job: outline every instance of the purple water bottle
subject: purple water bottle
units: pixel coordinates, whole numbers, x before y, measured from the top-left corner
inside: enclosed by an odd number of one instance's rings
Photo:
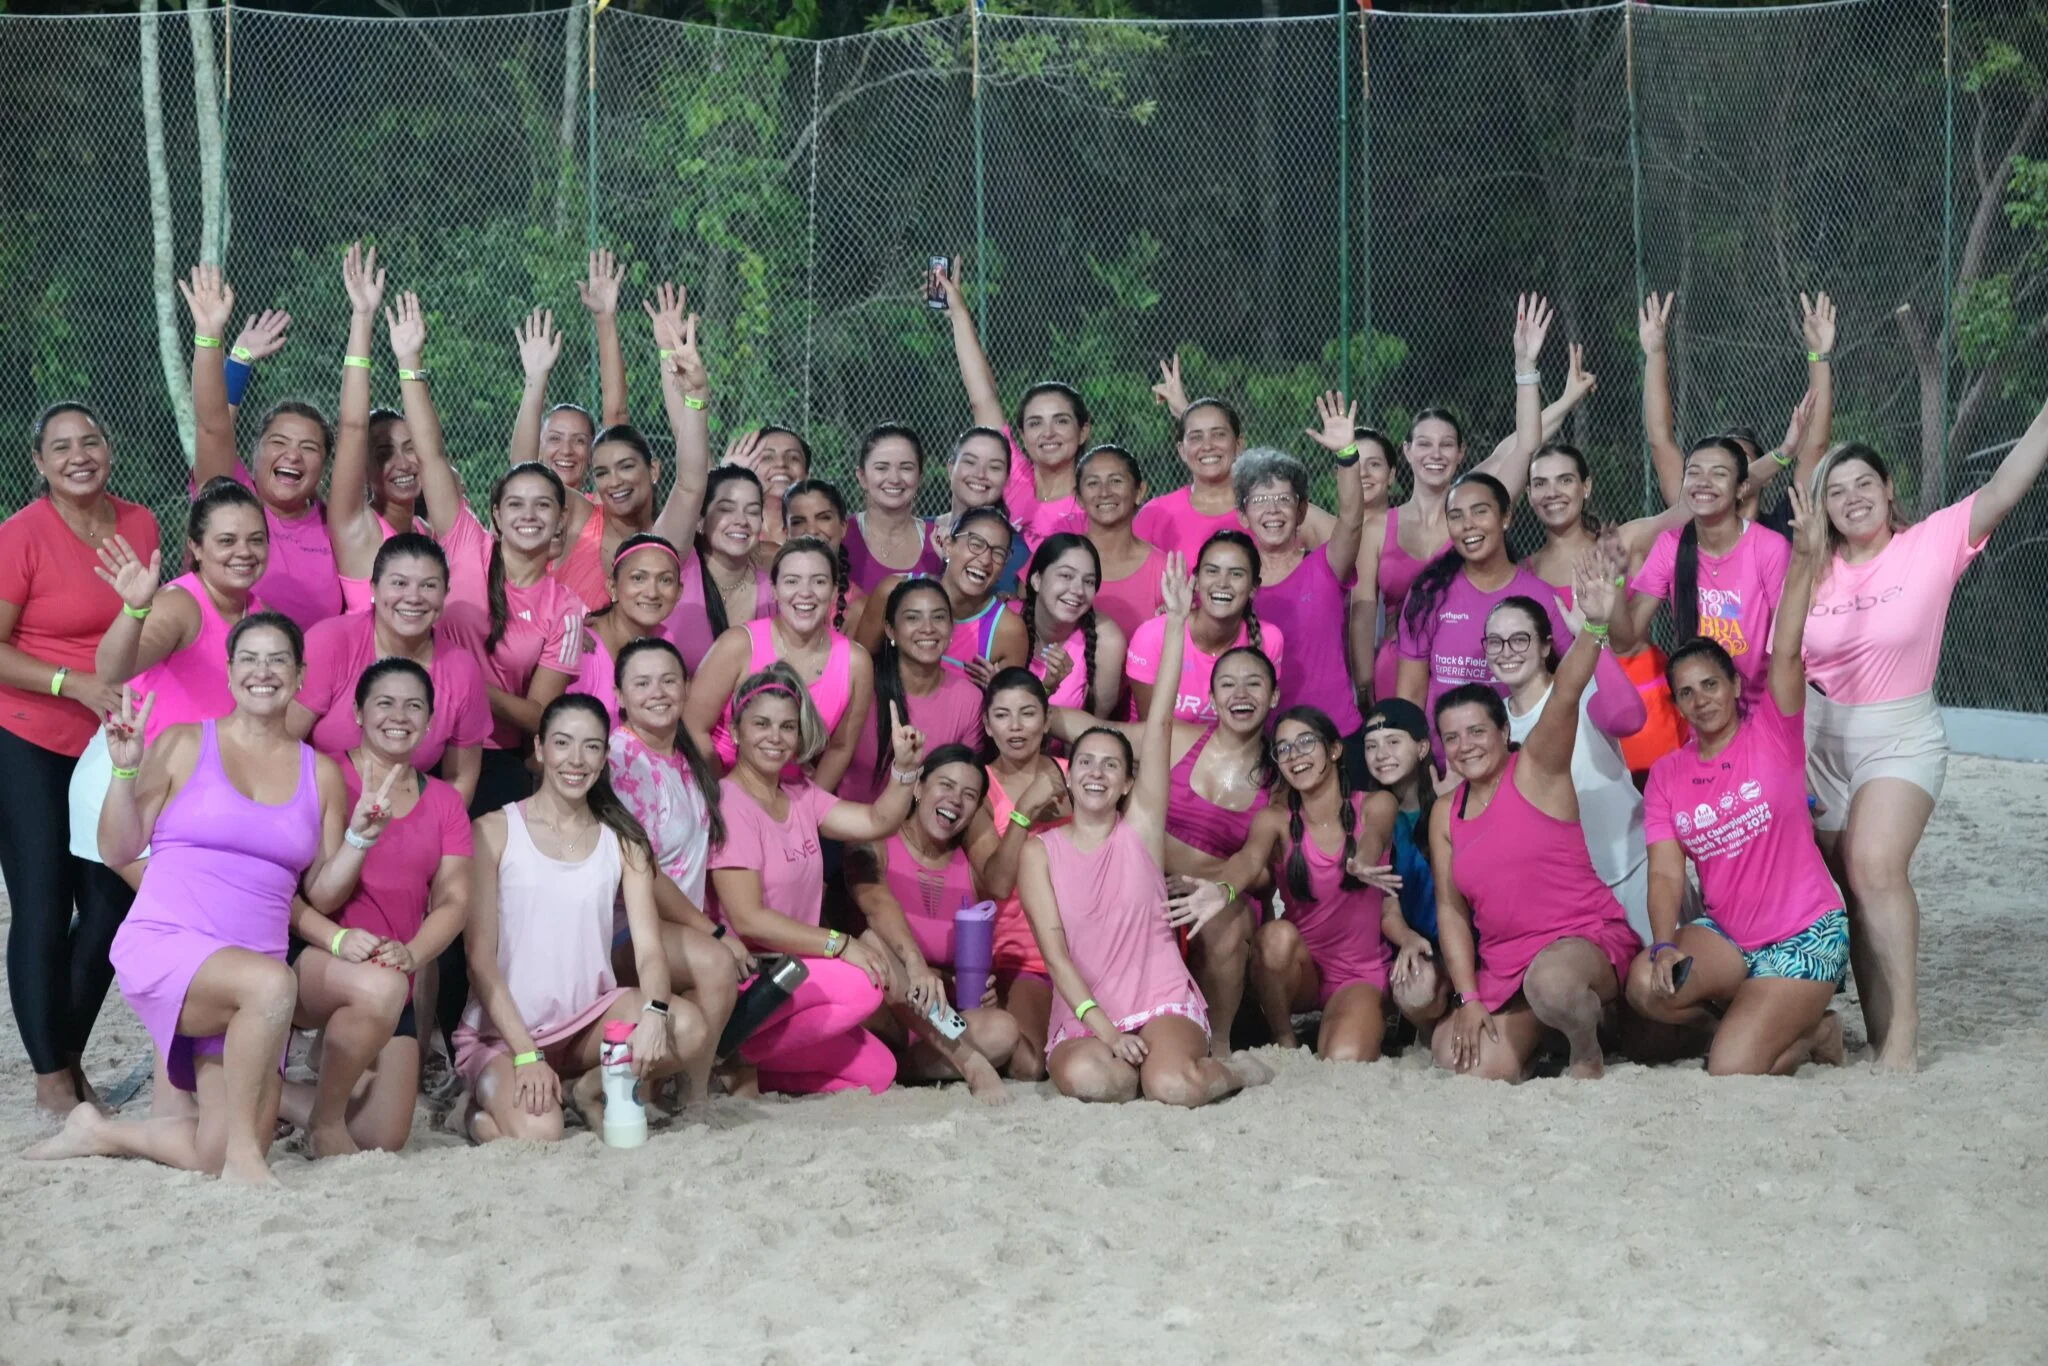
[[[954,1003],[961,1011],[980,1007],[991,969],[996,902],[983,901],[976,904],[963,904],[955,913],[954,955],[953,959]]]

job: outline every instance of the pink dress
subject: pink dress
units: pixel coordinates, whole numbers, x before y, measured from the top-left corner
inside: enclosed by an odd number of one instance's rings
[[[1099,848],[1084,852],[1071,843],[1071,828],[1049,830],[1037,836],[1046,851],[1052,887],[1071,961],[1092,996],[1118,1031],[1134,1032],[1153,1019],[1169,1014],[1187,1017],[1208,1034],[1206,1003],[1182,958],[1168,919],[1164,877],[1137,831],[1120,819]],[[1090,1036],[1089,1027],[1076,1019],[1071,1006],[1058,992],[1054,993],[1047,1044],[1048,1058],[1063,1041]]]
[[[899,833],[882,844],[884,884],[902,909],[925,962],[935,967],[949,967],[953,961],[954,912],[977,901],[973,871],[965,853],[956,847],[950,851],[944,869],[931,869],[906,847]]]
[[[306,681],[295,700],[318,717],[307,739],[322,754],[341,755],[361,744],[362,733],[355,717],[354,692],[360,674],[380,657],[375,638],[375,615],[361,613],[328,619],[306,634]],[[434,768],[448,749],[480,747],[491,732],[492,720],[482,669],[475,653],[437,630],[432,658],[427,668],[434,685],[435,700],[432,718],[414,753],[412,764],[423,772]]]
[[[144,728],[145,744],[152,742],[170,725],[214,720],[227,716],[235,707],[227,676],[227,639],[230,629],[197,574],[185,574],[165,585],[183,590],[197,605],[201,620],[199,632],[190,645],[164,658],[131,681],[130,686],[137,697],[153,693],[155,700]],[[247,610],[250,614],[265,610],[268,606],[252,591]]]
[[[894,574],[922,577],[936,576],[943,570],[944,560],[932,540],[931,519],[917,518],[921,537],[919,553],[913,565],[907,569],[893,568],[876,559],[867,546],[860,518],[857,514],[848,522],[842,546],[853,585],[864,594],[872,595],[882,581]]]
[[[1381,992],[1386,990],[1391,953],[1380,927],[1384,893],[1376,887],[1344,889],[1342,848],[1326,853],[1309,833],[1303,834],[1303,850],[1309,874],[1310,899],[1297,904],[1290,897],[1286,918],[1299,932],[1320,976],[1318,1006],[1325,1006],[1340,989],[1362,982]],[[1355,823],[1365,800],[1363,794],[1353,795]],[[1274,877],[1284,879],[1283,867],[1275,867]],[[1381,861],[1369,855],[1367,863]]]
[[[1255,594],[1255,608],[1263,626],[1277,630],[1292,647],[1287,670],[1280,675],[1274,709],[1276,714],[1298,705],[1314,705],[1331,718],[1341,736],[1350,736],[1363,725],[1352,682],[1348,646],[1348,594],[1321,548],[1310,550],[1301,563],[1281,581],[1262,584]]]
[[[707,611],[706,588],[701,558],[697,550],[690,548],[682,557],[680,578],[681,592],[676,607],[665,623],[662,632],[677,648],[688,673],[693,677],[716,640]],[[775,605],[772,585],[766,571],[757,569],[755,573],[755,600],[752,621],[765,619],[774,615]]]
[[[1117,623],[1128,641],[1142,622],[1158,614],[1163,604],[1161,585],[1165,567],[1166,553],[1154,546],[1136,572],[1119,579],[1107,579],[1100,583],[1095,600],[1096,610]]]
[[[981,692],[964,675],[941,668],[939,685],[930,695],[907,694],[905,700],[912,724],[924,734],[926,755],[945,744],[960,743],[979,749],[983,741]],[[869,802],[880,795],[888,778],[882,756],[873,712],[861,724],[852,760],[837,790],[850,799]]]
[[[214,721],[202,723],[200,751],[190,778],[162,810],[151,833],[152,854],[135,901],[112,943],[110,956],[122,993],[148,1030],[175,1086],[188,1092],[195,1089],[193,1058],[221,1053],[225,1036],[193,1037],[178,1034],[177,1025],[191,982],[207,959],[223,949],[238,948],[285,961],[292,899],[302,875],[321,854],[322,822],[315,750],[301,744],[298,785],[291,799],[280,806],[257,802],[237,790],[221,765]]]
[[[1184,487],[1146,501],[1137,511],[1132,526],[1135,536],[1168,552],[1179,549],[1192,569],[1204,543],[1216,532],[1226,530],[1244,531],[1243,518],[1234,506],[1219,514],[1204,513],[1193,507],[1191,487]]]
[[[593,852],[573,864],[544,855],[531,840],[522,801],[505,806],[505,847],[498,864],[497,965],[519,1015],[538,1048],[545,1050],[572,1038],[598,1020],[627,989],[619,987],[612,967],[613,905],[621,884],[622,856],[616,833],[601,824]],[[494,1056],[510,1051],[479,999],[473,995],[454,1037],[457,1070],[473,1088]]]
[[[1049,981],[1047,968],[1019,895],[1014,891],[999,903],[992,935],[992,968],[999,977],[1032,977]],[[1001,834],[1015,809],[1015,803],[991,770],[988,800],[997,830]],[[1050,830],[1057,826],[1035,826],[1034,833]],[[1055,759],[1062,772],[1066,771],[1066,760]],[[1070,816],[1057,824],[1065,825]]]
[[[835,730],[851,703],[851,663],[852,641],[835,630],[829,634],[831,643],[826,666],[820,678],[809,686],[809,693],[828,734]],[[752,675],[782,657],[774,635],[774,618],[746,622],[742,628],[750,638],[751,648],[748,665],[742,672],[742,678]],[[711,741],[724,764],[729,770],[737,758],[737,748],[731,733],[731,702],[729,698],[711,732]]]
[[[1200,852],[1227,862],[1247,843],[1254,816],[1267,805],[1269,794],[1261,790],[1252,806],[1240,812],[1224,808],[1197,793],[1192,786],[1192,775],[1197,761],[1216,730],[1212,723],[1172,768],[1169,778],[1170,794],[1166,828],[1167,835]]]
[[[1470,786],[1461,784],[1454,795],[1450,826],[1454,883],[1469,905],[1477,948],[1477,987],[1480,1001],[1489,1012],[1497,1012],[1520,991],[1523,975],[1540,952],[1561,938],[1576,937],[1590,941],[1606,955],[1619,981],[1625,983],[1630,963],[1643,946],[1618,900],[1594,869],[1580,825],[1543,813],[1515,788],[1514,771],[1521,755],[1512,753],[1494,796],[1483,814],[1467,820],[1463,810]]]
[[[1383,614],[1382,638],[1375,657],[1373,691],[1375,699],[1396,695],[1399,658],[1397,646],[1399,624],[1408,591],[1428,561],[1411,556],[1402,546],[1398,534],[1399,509],[1391,507],[1387,511],[1378,572],[1378,582]]]

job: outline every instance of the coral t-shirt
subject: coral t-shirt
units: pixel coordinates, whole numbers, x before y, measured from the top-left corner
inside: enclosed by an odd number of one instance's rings
[[[1202,547],[1211,535],[1224,530],[1245,530],[1242,518],[1234,506],[1219,514],[1204,513],[1193,507],[1190,487],[1184,487],[1150,499],[1139,508],[1132,522],[1133,533],[1140,539],[1169,552],[1178,550],[1185,556],[1192,570]]]
[[[782,789],[790,805],[787,819],[777,822],[739,783],[729,778],[721,782],[721,811],[726,824],[726,841],[709,853],[709,870],[744,868],[760,873],[763,905],[804,924],[820,924],[825,875],[819,823],[841,799],[805,780],[785,781]],[[712,913],[722,920],[726,918],[714,895]]]
[[[1249,626],[1242,626],[1229,647],[1213,656],[1197,648],[1190,632],[1187,636],[1174,714],[1177,719],[1193,722],[1216,722],[1217,713],[1210,689],[1214,669],[1223,652],[1250,644]],[[1157,680],[1167,618],[1161,615],[1142,622],[1128,643],[1125,675],[1133,681],[1151,684]],[[1272,663],[1276,674],[1284,680],[1284,631],[1272,622],[1262,621],[1260,647]]]
[[[1728,747],[1710,759],[1700,759],[1698,737],[1652,766],[1645,793],[1644,833],[1649,844],[1676,840],[1695,863],[1708,913],[1740,948],[1751,951],[1797,934],[1843,903],[1816,844],[1807,795],[1803,715],[1784,716],[1768,694],[1755,700]]]
[[[1817,590],[1804,632],[1804,655],[1809,679],[1834,702],[1857,704],[1899,700],[1931,690],[1939,662],[1949,604],[1955,587],[1988,540],[1971,545],[1969,533],[1974,494],[1895,534],[1880,554],[1860,565],[1848,565],[1838,555]]]
[[[1759,698],[1767,684],[1769,644],[1791,554],[1789,541],[1755,522],[1746,523],[1735,545],[1725,555],[1715,556],[1701,549],[1697,556],[1698,635],[1715,641],[1725,648],[1735,664],[1745,696]],[[1653,544],[1643,566],[1630,585],[1630,590],[1669,600],[1673,587],[1681,528],[1663,532]]]
[[[355,690],[360,674],[381,656],[376,644],[374,612],[327,619],[306,633],[306,681],[296,700],[318,717],[306,740],[320,753],[338,757],[361,743],[362,733],[355,716]],[[480,746],[491,732],[492,720],[482,668],[474,653],[438,630],[428,672],[434,687],[434,714],[413,755],[413,765],[423,772],[434,767],[447,749]]]
[[[0,525],[0,599],[20,610],[8,645],[34,658],[84,674],[93,672],[99,641],[123,607],[121,596],[96,576],[99,549],[76,536],[46,496],[33,501]],[[0,685],[0,727],[42,748],[73,757],[82,754],[100,719],[83,704],[51,695],[46,686],[39,690]],[[145,562],[160,546],[155,516],[145,506],[110,497],[116,513],[115,530]]]
[[[406,815],[390,823],[365,858],[355,892],[335,919],[335,923],[406,943],[416,936],[430,908],[431,882],[442,858],[473,856],[471,825],[461,795],[449,784],[428,776],[420,798]],[[361,793],[361,779],[354,765],[345,758],[339,762],[352,810]]]

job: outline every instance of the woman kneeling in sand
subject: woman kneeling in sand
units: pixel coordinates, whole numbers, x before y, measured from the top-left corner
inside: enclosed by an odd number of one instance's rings
[[[1187,1107],[1200,1106],[1270,1079],[1270,1071],[1251,1058],[1211,1059],[1205,1003],[1178,950],[1167,916],[1164,864],[1165,820],[1170,788],[1172,718],[1193,591],[1181,555],[1172,554],[1162,584],[1167,619],[1158,677],[1151,694],[1140,756],[1122,733],[1102,727],[1085,732],[1075,744],[1067,770],[1073,823],[1032,836],[1024,850],[1018,888],[1056,990],[1047,1049],[1050,1074],[1060,1092],[1083,1100],[1120,1102],[1139,1097]]]
[[[644,1079],[676,1073],[715,1043],[703,1015],[688,1000],[673,999],[653,891],[653,868],[646,833],[614,794],[608,778],[608,715],[596,698],[570,693],[545,709],[535,743],[542,783],[536,795],[475,821],[474,893],[465,935],[473,996],[454,1041],[457,1068],[472,1090],[465,1127],[478,1142],[504,1137],[555,1141],[563,1135],[564,1077],[576,1082],[569,1098],[596,1131],[602,1124],[599,1055],[604,1023],[617,1019],[637,1022],[629,1044],[635,1073]],[[618,987],[612,968],[613,904],[622,896],[638,975],[638,989]]]

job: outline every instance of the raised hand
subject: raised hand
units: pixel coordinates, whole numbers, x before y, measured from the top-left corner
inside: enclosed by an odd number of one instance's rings
[[[1165,616],[1184,621],[1193,611],[1193,581],[1188,572],[1186,558],[1182,552],[1172,551],[1167,554],[1161,580],[1161,594]]]
[[[1805,293],[1800,294],[1801,329],[1808,351],[1823,356],[1829,355],[1835,344],[1837,333],[1836,307],[1825,292],[1820,292],[1809,298]]]
[[[1518,370],[1532,369],[1538,360],[1555,314],[1546,298],[1537,294],[1518,295],[1514,340],[1514,352]]]
[[[1588,625],[1604,627],[1610,623],[1620,597],[1619,570],[1612,558],[1597,545],[1579,556],[1574,568],[1574,606]]]
[[[672,283],[665,281],[659,284],[652,298],[642,300],[643,309],[648,315],[657,347],[664,351],[673,351],[681,344],[687,307],[687,290]]]
[[[961,261],[957,254],[952,258],[948,271],[927,269],[925,287],[927,293],[935,289],[944,296],[947,314],[965,313],[964,291],[961,282]]]
[[[526,378],[531,382],[545,380],[558,360],[562,349],[562,336],[554,327],[551,309],[537,307],[515,331],[518,355]]]
[[[1160,362],[1161,380],[1150,387],[1156,402],[1165,406],[1176,419],[1188,408],[1189,402],[1183,382],[1180,358],[1177,351],[1171,358]]]
[[[267,309],[248,318],[233,345],[235,353],[247,352],[246,361],[252,364],[273,356],[283,348],[291,321],[290,315],[280,310]]]
[[[177,282],[192,318],[195,334],[220,339],[232,317],[234,299],[232,287],[225,281],[219,266],[201,264],[192,267],[188,281]]]
[[[1795,453],[1802,441],[1813,405],[1813,394],[1809,388],[1795,406],[1789,419],[1783,441],[1778,449],[1789,458]]]
[[[109,757],[113,768],[133,770],[139,767],[143,757],[145,726],[154,704],[154,693],[144,696],[138,709],[134,691],[125,685],[109,691],[116,697],[114,706],[104,715],[104,726]],[[67,694],[71,679],[67,678]]]
[[[394,782],[405,765],[393,765],[387,773],[383,782],[374,792],[365,784],[353,811],[348,827],[360,840],[373,841],[380,836],[393,817],[393,807],[389,795]]]
[[[1668,292],[1660,296],[1652,291],[1638,312],[1638,332],[1640,345],[1646,355],[1662,353],[1667,345],[1670,318],[1675,301],[1675,293]]]
[[[1825,513],[1816,507],[1807,491],[1794,482],[1787,490],[1792,516],[1793,545],[1797,553],[1811,555],[1817,558],[1824,556],[1828,548],[1829,524]]]
[[[1569,347],[1569,369],[1562,396],[1575,405],[1597,390],[1597,377],[1584,366],[1585,349],[1582,344],[1572,343]]]
[[[1336,453],[1356,444],[1355,430],[1357,426],[1358,406],[1356,402],[1346,403],[1343,394],[1331,389],[1316,399],[1316,408],[1321,427],[1305,429],[1305,434],[1323,448]]]
[[[99,565],[94,568],[94,574],[118,593],[126,605],[139,611],[150,607],[160,580],[161,552],[154,549],[148,562],[143,562],[124,538],[118,535],[103,541],[98,553]]]
[[[729,443],[721,459],[720,464],[739,466],[760,477],[761,447],[764,435],[761,430],[755,429],[735,435]]]
[[[584,307],[594,316],[615,316],[625,268],[616,260],[611,250],[602,248],[588,253],[588,278],[578,284],[579,294]]]
[[[389,345],[401,368],[416,369],[423,353],[426,336],[426,323],[417,295],[409,291],[400,295],[396,309],[386,308],[385,317]]]
[[[366,249],[360,241],[352,244],[344,255],[343,268],[344,283],[354,315],[374,318],[382,302],[386,284],[386,273],[378,266],[376,249],[372,246]]]
[[[889,719],[891,723],[891,742],[894,767],[901,772],[918,772],[922,769],[925,744],[925,738],[920,730],[910,724],[907,716],[891,701],[889,705]]]
[[[700,399],[709,394],[707,369],[697,341],[698,317],[690,313],[683,319],[678,339],[669,362],[671,371],[678,376],[685,395]]]

